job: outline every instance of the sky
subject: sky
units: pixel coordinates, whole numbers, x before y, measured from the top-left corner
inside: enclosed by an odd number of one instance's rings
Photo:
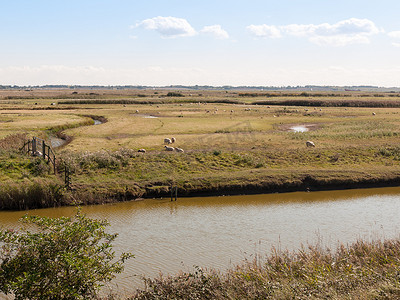
[[[237,86],[370,85],[386,87],[400,87],[400,0],[235,0],[231,1],[223,0],[70,0],[0,0],[0,85],[39,85],[56,84],[79,85],[144,85],[149,86],[188,85]]]

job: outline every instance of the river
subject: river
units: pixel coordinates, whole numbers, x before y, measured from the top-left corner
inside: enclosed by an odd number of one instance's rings
[[[303,246],[319,244],[325,247],[335,247],[340,243],[348,244],[361,238],[367,240],[399,237],[400,223],[400,188],[370,189],[317,192],[304,192],[260,195],[194,198],[180,198],[175,203],[165,199],[152,199],[143,201],[84,207],[82,212],[93,218],[107,219],[110,223],[109,232],[118,232],[119,236],[114,243],[116,252],[132,252],[136,257],[127,262],[124,273],[118,276],[115,282],[120,292],[129,292],[142,285],[140,275],[154,277],[160,273],[176,274],[179,270],[192,271],[194,266],[211,267],[224,270],[246,259],[252,259],[255,255],[262,256],[270,252],[272,246],[285,250],[295,250]],[[73,215],[76,209],[69,207],[27,211],[31,214],[55,217]],[[27,212],[0,212],[0,225],[9,228],[18,226],[17,220]]]

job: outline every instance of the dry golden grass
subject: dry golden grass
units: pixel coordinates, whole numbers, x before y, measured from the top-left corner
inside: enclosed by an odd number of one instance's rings
[[[116,150],[122,147],[133,148],[144,148],[156,151],[163,151],[163,138],[173,136],[178,140],[177,146],[189,151],[194,151],[211,149],[230,150],[243,150],[255,147],[259,149],[289,149],[304,148],[304,141],[310,139],[317,143],[318,147],[336,147],[392,145],[397,142],[396,137],[400,131],[399,108],[391,108],[293,107],[285,106],[243,105],[216,103],[203,103],[210,99],[224,99],[228,95],[232,98],[238,97],[236,93],[222,91],[192,92],[193,102],[145,105],[135,104],[100,104],[62,105],[50,106],[51,99],[20,99],[21,103],[13,105],[13,110],[9,109],[9,104],[0,104],[0,137],[23,131],[35,135],[55,126],[77,124],[84,119],[83,115],[94,115],[107,117],[108,123],[96,126],[88,126],[64,130],[66,134],[73,137],[73,141],[65,147],[65,151],[96,151],[101,149]],[[147,95],[143,100],[160,96],[153,91],[114,91],[106,90],[94,91],[81,91],[76,95],[94,93],[98,97],[109,97],[113,98],[133,96],[140,94]],[[73,92],[69,90],[42,90],[30,92],[9,92],[8,96],[61,97]],[[313,130],[306,133],[291,133],[287,131],[290,125],[308,125],[313,125]],[[185,91],[184,100],[190,93]],[[4,91],[0,96],[7,97]]]

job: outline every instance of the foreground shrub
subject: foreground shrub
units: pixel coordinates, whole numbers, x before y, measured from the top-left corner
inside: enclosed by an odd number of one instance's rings
[[[83,299],[94,298],[102,285],[114,278],[116,273],[121,273],[124,261],[133,256],[128,253],[123,253],[118,260],[114,261],[115,255],[112,249],[112,243],[118,234],[107,234],[104,229],[108,225],[108,221],[101,221],[87,218],[79,212],[72,218],[51,218],[35,216],[24,216],[22,222],[38,227],[35,234],[29,231],[21,232],[10,230],[0,230],[0,241],[3,245],[0,249],[0,291],[6,294],[14,294],[17,299]]]

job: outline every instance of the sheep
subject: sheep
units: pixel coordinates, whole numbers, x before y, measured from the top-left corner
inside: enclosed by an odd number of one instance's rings
[[[135,113],[139,113],[139,110],[136,110]]]
[[[306,146],[309,147],[315,147],[315,146],[314,142],[310,141],[306,141]]]
[[[170,138],[165,138],[164,140],[164,144],[171,144],[172,142]]]
[[[180,148],[175,148],[175,151],[182,153],[184,152],[184,150]]]
[[[144,149],[139,149],[138,152],[142,153],[146,153],[146,150]]]
[[[171,143],[175,143],[176,139],[173,137],[171,137]]]
[[[174,151],[174,147],[164,146],[166,151]]]
[[[377,114],[374,112],[372,112],[372,115],[375,116]]]

